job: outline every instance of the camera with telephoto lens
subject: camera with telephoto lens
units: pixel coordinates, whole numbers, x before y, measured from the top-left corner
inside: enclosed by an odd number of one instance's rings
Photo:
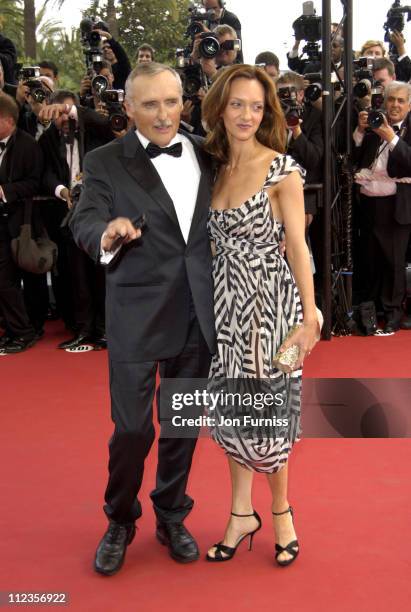
[[[102,94],[100,99],[105,104],[109,114],[110,127],[114,131],[122,131],[127,129],[128,125],[127,115],[123,112],[124,90],[106,89]]]
[[[385,112],[381,110],[384,105],[384,97],[383,88],[379,81],[374,81],[370,90],[371,96],[371,105],[368,111],[367,125],[372,129],[378,128],[383,125],[384,121]]]
[[[315,73],[304,73],[304,79],[309,81],[310,84],[306,87],[304,94],[306,100],[312,103],[318,100],[322,95],[322,75],[319,71]]]
[[[95,18],[87,17],[80,22],[80,35],[87,68],[92,69],[97,72],[101,66],[101,62],[103,59],[101,35],[95,29],[95,28],[107,30],[107,26],[104,22],[98,21]]]
[[[303,116],[304,108],[297,100],[297,89],[293,86],[279,86],[278,91],[278,95],[283,112],[288,126],[291,127],[296,127],[299,123]]]
[[[230,51],[234,50],[238,52],[241,50],[241,39],[227,40],[220,44],[218,37],[213,33],[207,32],[203,32],[200,36],[200,42],[198,48],[200,56],[206,59],[212,59],[216,57],[221,50]]]
[[[390,59],[394,62],[399,58],[396,46],[391,42],[391,32],[394,31],[402,32],[404,28],[404,14],[407,13],[407,21],[411,21],[411,6],[401,6],[400,0],[395,0],[387,14],[386,21],[383,26],[385,31],[384,41],[389,43],[389,53]]]
[[[204,25],[208,28],[210,28],[210,24],[214,23],[216,20],[216,14],[214,9],[209,9],[207,10],[198,4],[192,4],[188,9],[190,14],[189,23],[185,35],[188,38],[194,38],[198,34],[204,32]]]

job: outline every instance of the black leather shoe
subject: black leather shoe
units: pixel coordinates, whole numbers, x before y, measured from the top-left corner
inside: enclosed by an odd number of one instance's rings
[[[401,320],[400,325],[400,329],[407,330],[411,330],[411,316],[406,316]]]
[[[6,332],[0,339],[0,350],[5,348],[5,346],[11,342],[13,338],[13,337]]]
[[[92,343],[94,347],[94,350],[100,350],[107,349],[107,339],[105,335],[101,335],[103,336],[97,336],[93,339]]]
[[[19,353],[31,347],[36,343],[37,339],[36,337],[29,338],[29,339],[17,337],[14,337],[8,341],[1,349],[1,353],[12,354]]]
[[[400,326],[399,323],[390,321],[389,320],[386,324],[385,329],[384,328],[385,333],[394,333],[399,330]]]
[[[59,349],[73,349],[85,344],[92,344],[92,341],[90,337],[86,335],[81,335],[81,334],[61,343],[58,346]]]
[[[163,523],[157,522],[156,536],[161,544],[168,546],[170,555],[173,559],[181,563],[188,563],[198,560],[199,556],[199,550],[197,544],[192,536],[185,527],[182,522],[172,523]]]
[[[134,538],[136,529],[134,524],[120,524],[110,520],[108,528],[97,548],[94,565],[95,571],[101,574],[109,576],[114,574],[120,570],[124,562],[127,546],[131,543]]]

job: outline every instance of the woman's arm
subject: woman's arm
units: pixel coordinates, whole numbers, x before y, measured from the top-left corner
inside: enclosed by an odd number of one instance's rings
[[[275,192],[285,228],[286,248],[287,258],[298,288],[304,313],[303,326],[293,336],[291,341],[284,342],[280,350],[284,350],[292,344],[298,344],[300,348],[300,357],[295,369],[300,367],[306,353],[311,351],[318,338],[319,326],[315,304],[313,280],[308,249],[305,238],[305,220],[303,186],[299,173],[295,171],[277,185]]]

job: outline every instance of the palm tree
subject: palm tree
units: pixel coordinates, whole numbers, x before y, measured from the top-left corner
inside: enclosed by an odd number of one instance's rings
[[[36,21],[35,4],[35,0],[24,0],[24,52],[25,56],[34,59],[36,58]]]

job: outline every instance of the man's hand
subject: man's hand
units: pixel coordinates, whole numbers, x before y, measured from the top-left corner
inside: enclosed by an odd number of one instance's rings
[[[112,35],[108,32],[104,30],[98,29],[94,29],[93,27],[93,31],[97,32],[100,34],[101,38],[105,38],[106,40],[110,40],[113,38]]]
[[[392,141],[396,134],[395,133],[392,127],[389,125],[385,115],[383,117],[384,121],[383,125],[380,127],[372,130],[382,139],[388,143]]]
[[[118,217],[109,223],[103,235],[101,246],[104,251],[111,251],[114,242],[119,238],[124,238],[124,244],[126,244],[141,237],[141,230],[134,228],[130,219],[121,217]]]
[[[402,33],[396,30],[394,30],[390,36],[390,39],[396,48],[399,56],[401,57],[401,56],[406,54],[404,37]]]
[[[288,129],[291,131],[293,140],[296,140],[302,133],[301,124],[302,126],[302,121],[303,120],[299,119],[299,123],[295,126],[291,126],[287,125]]]
[[[66,104],[52,104],[42,108],[39,113],[39,120],[42,121],[48,122],[58,118],[60,116],[65,113],[68,114],[72,107],[72,105]]]
[[[185,122],[189,124],[191,120],[192,112],[194,108],[194,104],[193,104],[192,100],[188,99],[184,102],[183,109],[181,115],[181,119]]]
[[[84,96],[90,93],[91,91],[91,77],[87,75],[86,74],[81,81],[80,86],[80,96]]]
[[[27,100],[30,91],[29,87],[23,84],[23,81],[19,81],[16,92],[16,101],[21,105],[28,101]]]
[[[201,58],[200,61],[201,66],[204,73],[209,79],[212,79],[217,73],[217,68],[216,63],[214,58],[207,59],[205,58]]]
[[[108,118],[109,116],[109,112],[106,106],[102,101],[98,102],[95,109],[96,111],[100,116]]]
[[[70,190],[68,188],[64,187],[61,191],[60,193],[60,197],[65,200],[70,211],[73,205],[71,198]]]
[[[358,124],[357,128],[360,133],[364,134],[368,126],[368,112],[366,111],[361,111],[358,116]]]

